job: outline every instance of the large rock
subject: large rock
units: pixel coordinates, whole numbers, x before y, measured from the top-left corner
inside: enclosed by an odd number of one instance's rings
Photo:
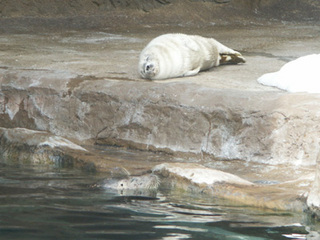
[[[247,186],[253,186],[254,184],[239,177],[229,173],[227,173],[213,169],[209,169],[202,166],[198,164],[174,163],[163,163],[158,165],[153,168],[153,172],[168,178],[170,175],[174,175],[196,184],[200,186],[206,185],[207,186],[213,186],[220,183],[236,185]],[[176,178],[178,177],[173,177]]]
[[[142,174],[155,165],[144,159],[131,163],[108,158],[89,150],[94,148],[94,144],[118,145],[143,150],[161,151],[180,157],[185,161],[201,161],[203,165],[232,173],[251,182],[263,182],[277,184],[276,194],[271,194],[268,207],[289,209],[287,199],[294,204],[299,197],[306,197],[313,180],[317,153],[319,149],[319,95],[299,93],[291,94],[259,85],[256,80],[261,74],[277,70],[287,61],[318,50],[318,28],[297,24],[277,24],[273,22],[268,26],[235,28],[234,26],[202,28],[165,27],[153,25],[147,24],[135,28],[118,29],[114,28],[95,31],[74,31],[28,34],[3,34],[0,40],[1,55],[0,66],[0,125],[3,129],[1,151],[6,159],[14,159],[5,154],[9,148],[14,154],[31,149],[27,156],[32,156],[32,151],[51,150],[41,156],[46,159],[64,154],[81,168],[88,168],[107,172],[114,169],[122,174]],[[247,63],[243,65],[218,67],[193,77],[154,82],[141,80],[137,72],[137,61],[140,51],[149,40],[165,31],[195,33],[207,36],[213,36],[226,45],[238,50],[246,57]],[[240,189],[246,204],[263,203],[263,199],[275,188],[263,187],[257,201],[256,188],[246,187]],[[88,151],[53,146],[52,151],[50,145],[32,145],[33,137],[37,138],[44,133],[49,134],[43,142],[52,143],[51,139],[74,143]],[[20,133],[28,137],[18,138]],[[26,146],[23,139],[29,139]],[[293,187],[295,193],[289,193]]]
[[[45,131],[37,131],[24,128],[0,128],[0,161],[7,164],[22,165],[39,165],[58,168],[76,168],[88,172],[102,172],[108,176],[113,178],[126,177],[130,174],[135,174],[140,175],[147,171],[149,171],[154,165],[153,161],[135,161],[134,163],[126,158],[116,157],[109,155],[97,148],[90,146],[81,146],[63,137],[57,136]]]
[[[69,167],[74,166],[73,158],[67,153],[73,151],[85,153],[87,150],[80,146],[75,144],[64,138],[56,136],[46,132],[30,130],[23,128],[16,128],[12,129],[0,128],[0,152],[1,160],[9,164],[32,164],[53,165],[57,167]]]
[[[319,113],[319,95],[298,93],[292,94],[261,86],[256,82],[256,78],[267,71],[278,69],[285,62],[276,58],[277,54],[285,58],[288,53],[278,38],[272,39],[265,30],[257,46],[250,44],[262,33],[260,28],[249,33],[238,31],[227,45],[253,52],[259,47],[268,46],[265,55],[246,55],[248,62],[244,65],[218,67],[195,77],[158,82],[142,81],[137,74],[137,61],[140,50],[151,37],[147,35],[143,38],[133,34],[113,34],[106,32],[89,32],[35,35],[5,35],[1,44],[7,47],[1,62],[0,75],[1,86],[0,117],[1,126],[6,128],[19,127],[45,131],[80,142],[118,145],[190,156],[208,156],[215,159],[239,159],[271,164],[289,163],[295,165],[314,165],[319,146],[317,117]],[[304,44],[309,44],[308,52],[317,48],[317,38],[294,40],[296,31],[282,26],[272,26],[273,32],[279,31],[287,35],[285,46]],[[225,38],[226,30],[218,28],[215,34],[219,39]],[[296,55],[306,53],[294,47]],[[306,28],[306,34],[317,34]]]
[[[93,141],[99,144],[129,146],[139,149],[159,151],[164,151],[169,153],[189,155],[206,155],[218,159],[241,159],[247,161],[255,161],[272,164],[314,165],[319,147],[319,141],[318,137],[319,125],[315,123],[319,114],[320,104],[319,95],[289,94],[278,92],[267,92],[225,91],[218,89],[199,87],[193,84],[180,82],[159,84],[150,82],[142,82],[80,79],[71,74],[48,71],[42,73],[38,71],[20,71],[16,73],[8,70],[2,76],[1,117],[4,127],[24,127],[37,130],[44,130],[56,135],[80,141]],[[77,80],[77,85],[70,87]]]
[[[306,209],[305,198],[297,189],[293,190],[293,186],[298,186],[300,181],[284,182],[280,184],[264,185],[266,184],[255,184],[232,174],[205,167],[201,165],[192,163],[164,163],[154,167],[152,171],[162,177],[162,186],[170,189],[173,191],[188,191],[194,194],[206,194],[222,198],[231,202],[234,202],[249,206],[282,210],[299,211]]]

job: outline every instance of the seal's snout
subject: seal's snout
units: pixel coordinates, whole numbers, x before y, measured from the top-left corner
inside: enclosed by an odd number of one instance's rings
[[[146,72],[152,71],[153,67],[154,67],[153,64],[146,64],[145,69]]]
[[[154,63],[147,62],[145,63],[144,63],[141,69],[141,76],[144,78],[151,79],[155,76],[156,72]]]

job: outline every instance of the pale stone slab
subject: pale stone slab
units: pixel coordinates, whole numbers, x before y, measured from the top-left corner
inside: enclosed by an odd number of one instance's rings
[[[235,175],[221,171],[213,169],[207,168],[199,164],[189,163],[164,163],[159,165],[158,165],[153,168],[153,172],[166,175],[165,171],[166,172],[184,178],[188,180],[192,183],[202,185],[202,184],[209,185],[213,185],[217,183],[222,183],[240,185],[250,186],[255,185],[250,182]]]

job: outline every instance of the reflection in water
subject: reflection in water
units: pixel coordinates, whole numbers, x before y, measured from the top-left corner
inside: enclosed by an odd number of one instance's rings
[[[229,205],[218,199],[214,199],[204,196],[193,196],[189,194],[175,193],[162,190],[154,196],[132,195],[119,195],[118,192],[101,188],[92,188],[93,183],[97,182],[101,176],[91,175],[71,170],[31,168],[0,165],[0,239],[157,239],[317,239],[315,230],[319,225],[312,223],[306,214],[299,214],[283,212],[267,211],[240,206]]]

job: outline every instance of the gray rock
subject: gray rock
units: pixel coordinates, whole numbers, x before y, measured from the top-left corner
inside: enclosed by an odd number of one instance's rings
[[[312,186],[311,187],[307,197],[307,205],[310,211],[314,214],[319,218],[320,216],[320,155],[319,153],[317,160],[316,172],[315,175]]]
[[[80,146],[62,137],[56,136],[46,132],[31,130],[23,128],[16,128],[12,129],[0,128],[0,156],[1,160],[10,164],[14,163],[19,164],[34,164],[53,165],[59,167],[69,167],[74,166],[73,158],[67,153],[73,151],[85,153],[88,151]]]
[[[277,184],[271,186],[254,184],[251,182],[229,173],[220,171],[202,166],[198,164],[190,163],[164,163],[154,167],[152,171],[162,177],[162,186],[178,192],[184,191],[191,192],[194,194],[204,194],[209,195],[245,205],[272,209],[296,211],[300,212],[306,209],[305,200],[297,192],[292,189],[292,185],[298,182]]]
[[[253,186],[254,184],[246,180],[232,174],[217,170],[213,169],[207,168],[201,165],[192,163],[163,163],[158,165],[153,168],[153,172],[166,177],[170,175],[175,175],[180,177],[178,178],[183,178],[195,184],[202,185],[214,185],[220,183],[238,185],[249,186]]]

